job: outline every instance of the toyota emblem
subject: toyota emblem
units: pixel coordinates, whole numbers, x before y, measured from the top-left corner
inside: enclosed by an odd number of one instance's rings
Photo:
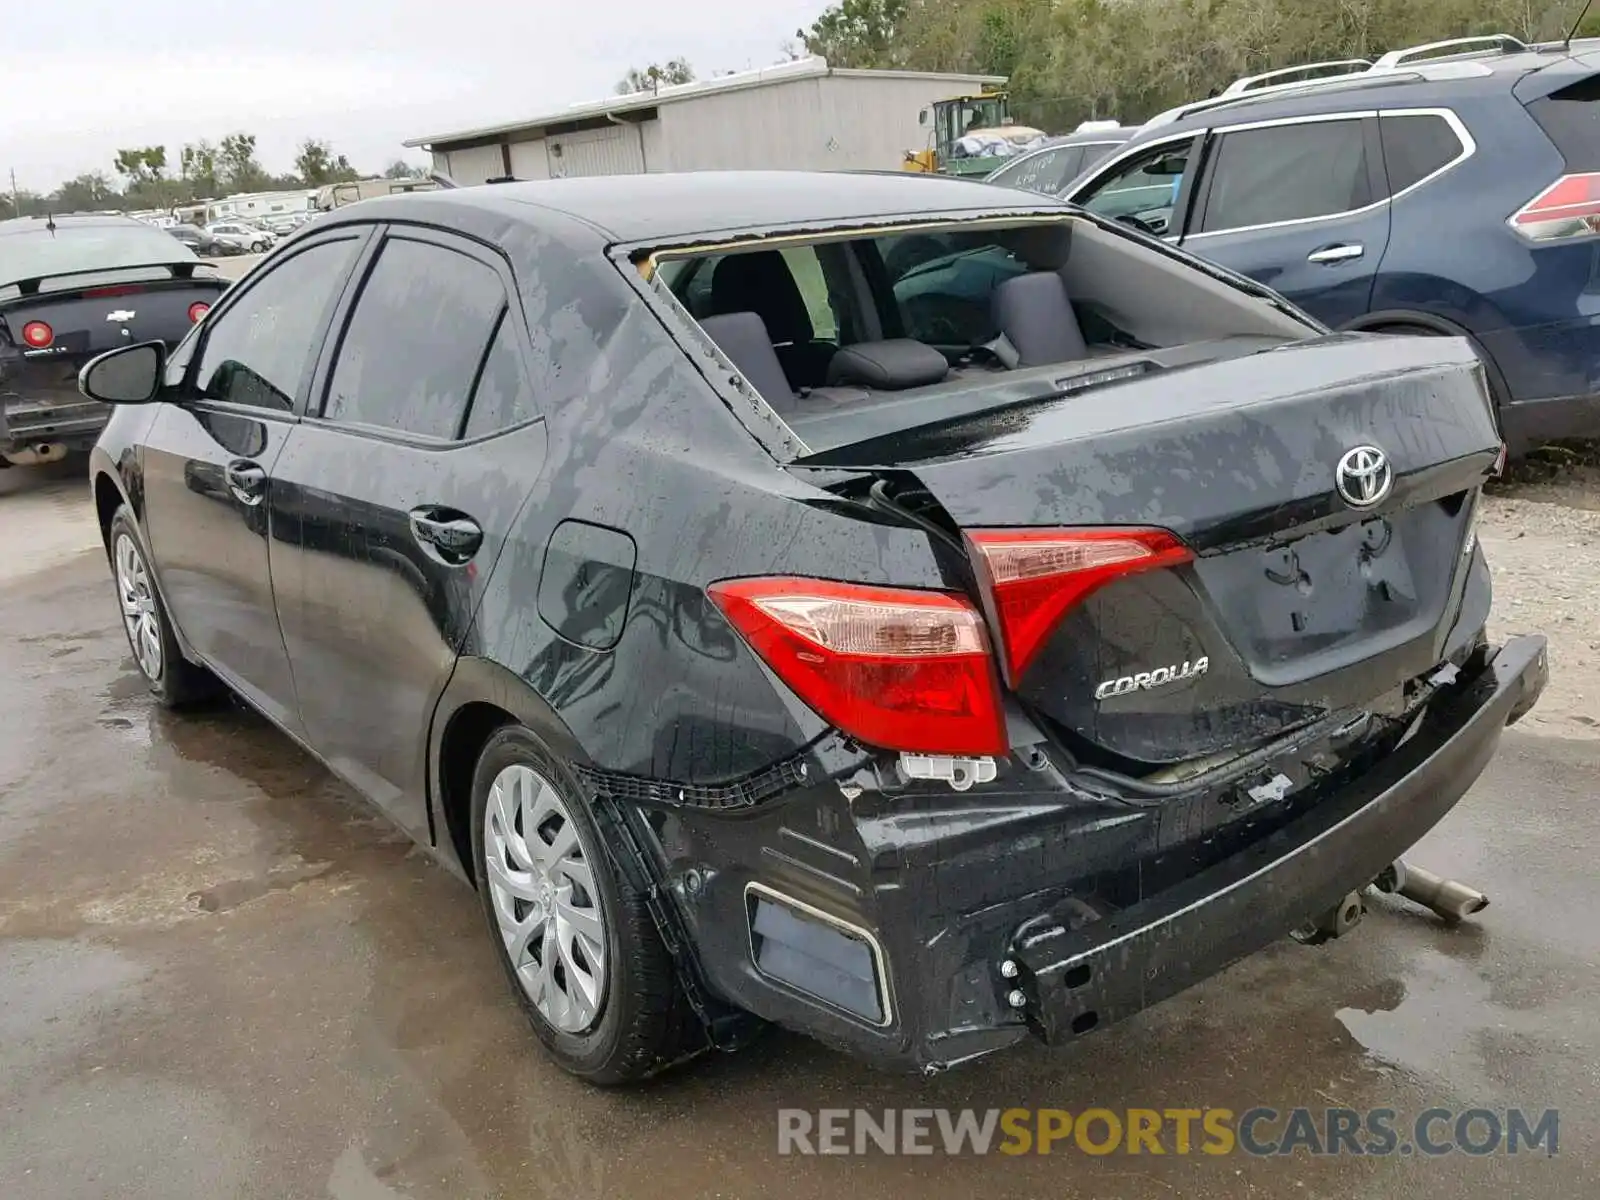
[[[1386,455],[1379,449],[1370,445],[1362,445],[1347,451],[1339,460],[1335,473],[1336,488],[1344,501],[1353,508],[1369,508],[1383,501],[1390,493],[1393,482],[1393,472]]]

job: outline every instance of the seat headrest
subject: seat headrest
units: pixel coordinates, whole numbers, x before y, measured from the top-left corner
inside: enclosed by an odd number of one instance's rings
[[[1017,352],[1021,368],[1081,360],[1087,356],[1087,347],[1069,298],[1064,280],[1056,271],[1038,271],[1012,277],[997,286],[992,293],[991,305],[995,328],[1006,337]]]
[[[828,367],[826,381],[829,386],[856,385],[882,390],[900,390],[938,383],[946,378],[950,370],[949,363],[943,353],[931,346],[912,339],[901,338],[855,344],[841,349],[832,358]]]
[[[748,383],[777,411],[784,412],[794,408],[796,396],[784,373],[764,323],[758,314],[746,311],[723,314],[704,318],[699,323],[702,329],[743,375]]]
[[[731,254],[716,263],[711,278],[711,312],[718,315],[752,311],[762,318],[773,341],[777,343],[808,342],[814,338],[814,330],[804,299],[783,255],[774,249],[749,253]]]

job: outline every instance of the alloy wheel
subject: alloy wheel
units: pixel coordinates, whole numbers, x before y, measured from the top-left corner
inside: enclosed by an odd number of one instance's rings
[[[566,1033],[582,1033],[595,1023],[603,1006],[608,976],[606,927],[589,857],[570,809],[551,783],[528,765],[512,764],[495,776],[485,808],[483,842],[489,888],[498,928],[519,983],[540,1014],[554,1027]]]
[[[160,681],[163,665],[162,636],[159,613],[141,552],[131,536],[125,533],[118,533],[113,548],[116,580],[123,618],[130,645],[140,670],[151,683]]]

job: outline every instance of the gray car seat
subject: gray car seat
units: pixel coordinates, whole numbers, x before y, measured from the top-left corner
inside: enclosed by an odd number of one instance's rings
[[[774,249],[747,253],[731,254],[716,263],[712,273],[710,313],[717,315],[750,312],[761,317],[776,349],[778,359],[792,387],[799,388],[819,386],[825,382],[827,366],[836,349],[831,343],[815,341],[815,332],[804,298],[782,254]]]
[[[1013,277],[997,286],[991,295],[991,309],[995,327],[1017,352],[1019,368],[1081,360],[1088,357],[1088,349],[1061,276],[1056,271],[1037,271]]]
[[[779,413],[793,411],[796,401],[796,395],[783,370],[765,324],[757,313],[746,311],[706,317],[699,322],[702,329],[740,371],[748,383]]]

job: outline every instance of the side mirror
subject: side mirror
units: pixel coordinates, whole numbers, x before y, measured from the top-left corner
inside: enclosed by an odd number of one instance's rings
[[[165,345],[158,340],[113,349],[94,358],[81,369],[78,381],[79,391],[88,398],[110,404],[139,404],[152,402],[159,393],[166,356]]]

